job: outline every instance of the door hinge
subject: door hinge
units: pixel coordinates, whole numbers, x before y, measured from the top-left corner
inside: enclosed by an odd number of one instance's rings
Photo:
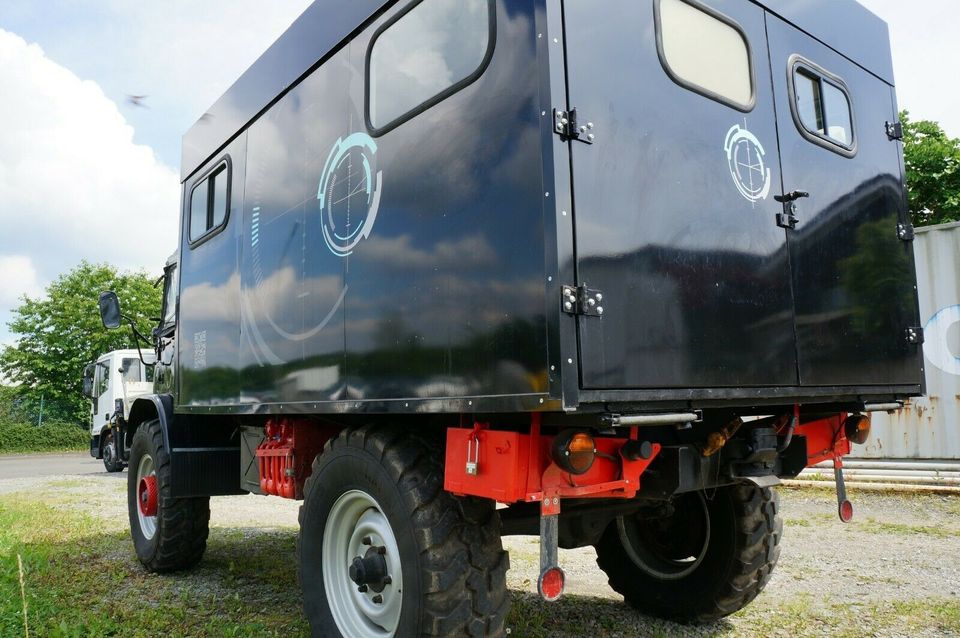
[[[894,122],[887,121],[885,124],[886,133],[890,141],[902,141],[904,136],[903,127],[902,123],[898,121]]]
[[[601,291],[587,288],[583,286],[562,286],[562,295],[561,306],[566,314],[601,317],[604,313],[604,309],[602,305],[604,297]]]
[[[915,233],[913,225],[908,223],[901,223],[903,222],[897,224],[897,235],[899,240],[907,242],[915,240]]]
[[[922,327],[911,327],[906,329],[905,336],[907,343],[914,345],[920,345],[924,343],[924,331]]]
[[[554,120],[555,124],[554,129],[555,133],[566,139],[577,140],[589,144],[593,144],[595,139],[595,135],[593,131],[594,126],[593,122],[581,123],[576,107],[568,111],[559,109],[554,109]]]

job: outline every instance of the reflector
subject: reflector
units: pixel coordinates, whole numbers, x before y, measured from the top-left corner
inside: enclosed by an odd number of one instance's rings
[[[548,602],[553,602],[559,599],[563,593],[565,582],[565,575],[562,569],[558,565],[548,569],[542,573],[538,580],[538,592],[543,599]]]

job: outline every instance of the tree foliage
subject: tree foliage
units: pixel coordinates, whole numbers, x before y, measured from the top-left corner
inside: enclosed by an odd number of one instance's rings
[[[907,111],[903,111],[900,116],[904,129],[904,154],[906,169],[910,212],[914,226],[932,225],[960,220],[960,139],[950,138],[938,123],[925,120],[911,121]]]
[[[14,310],[9,326],[18,341],[0,352],[0,372],[18,386],[16,400],[20,403],[34,404],[42,397],[45,404],[61,412],[58,416],[79,421],[86,420],[88,401],[82,397],[82,375],[84,367],[106,352],[118,349],[136,347],[130,329],[107,331],[101,323],[98,306],[99,292],[113,289],[120,297],[124,314],[134,320],[141,331],[148,334],[153,324],[150,317],[159,317],[162,293],[145,272],[119,272],[114,267],[104,264],[91,264],[84,261],[74,269],[60,276],[47,287],[45,296],[40,298],[24,297],[20,306]]]

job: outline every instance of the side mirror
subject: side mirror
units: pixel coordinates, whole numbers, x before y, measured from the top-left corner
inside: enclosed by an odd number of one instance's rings
[[[89,364],[84,368],[83,379],[83,395],[88,398],[92,399],[94,398],[93,394],[94,378],[95,364]]]
[[[119,327],[121,323],[121,312],[119,300],[116,294],[112,291],[101,292],[99,299],[99,308],[102,321],[105,328],[110,329],[115,329]]]

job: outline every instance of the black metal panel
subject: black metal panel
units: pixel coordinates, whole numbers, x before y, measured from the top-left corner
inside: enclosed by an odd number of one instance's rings
[[[533,393],[547,390],[543,202],[535,18],[532,5],[500,1],[496,8],[496,45],[488,66],[477,80],[406,122],[376,137],[375,170],[382,178],[382,193],[373,232],[341,261],[345,270],[346,396],[367,399],[455,397]],[[373,32],[403,6],[383,14],[350,44],[350,66],[362,72]],[[364,85],[358,81],[349,85],[346,133],[363,129]]]
[[[906,220],[898,143],[888,139],[885,122],[897,120],[889,85],[776,17],[770,16],[768,28],[779,126],[784,192],[807,191],[810,196],[797,202],[799,223],[789,234],[790,262],[792,266],[801,385],[819,386],[921,384],[922,355],[920,346],[906,342],[906,329],[920,325],[917,309],[916,277],[911,243],[898,239],[897,224]],[[850,94],[853,109],[854,151],[851,157],[803,134],[792,114],[790,87],[794,63],[798,55],[842,80]]]
[[[746,113],[676,83],[661,64],[654,21],[654,1],[610,0],[600,12],[591,0],[568,0],[565,4],[570,105],[577,107],[580,121],[594,123],[595,144],[572,143],[579,284],[602,292],[602,317],[580,317],[580,351],[583,388],[677,388],[797,385],[789,270],[783,230],[776,225],[776,214],[783,209],[774,199],[780,187],[774,102],[769,80],[763,9],[747,0],[714,0],[708,6],[740,26],[751,47],[755,93],[753,109]]]
[[[244,180],[247,146],[245,133],[202,168],[212,168],[228,157],[232,167],[229,207],[224,228],[191,247],[189,243],[190,197],[184,197],[180,262],[179,266],[180,302],[176,336],[177,340],[179,395],[177,405],[222,403],[236,401],[240,391],[239,367],[240,355],[240,280],[238,273],[240,250],[241,215],[244,209]],[[205,169],[185,183],[185,192],[189,193],[197,179],[204,179]]]
[[[202,412],[397,410],[403,398],[401,410],[422,409],[424,402],[468,411],[474,404],[544,406],[547,381],[545,307],[544,203],[536,23],[533,6],[497,2],[497,43],[488,67],[475,82],[378,138],[368,134],[363,116],[365,56],[371,35],[393,12],[375,20],[278,101],[229,147],[233,164],[235,196],[226,230],[181,255],[180,352],[180,411]]]
[[[183,138],[181,169],[181,180],[185,180],[235,136],[269,105],[293,85],[310,69],[337,47],[390,0],[316,0],[189,130]]]
[[[890,84],[894,84],[894,77],[890,46],[888,24],[854,0],[805,0],[801,2],[794,0],[756,0],[771,11],[798,27]]]

